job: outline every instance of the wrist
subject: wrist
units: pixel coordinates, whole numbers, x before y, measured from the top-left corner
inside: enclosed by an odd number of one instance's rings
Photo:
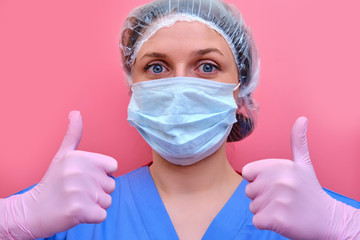
[[[343,226],[341,231],[341,235],[339,239],[359,239],[360,237],[360,210],[345,204],[344,203],[342,207],[343,209]]]
[[[352,207],[346,204],[336,200],[336,206],[332,220],[332,224],[329,227],[328,236],[324,240],[341,240],[360,239],[360,210]]]
[[[9,197],[5,199],[0,199],[0,238],[3,239],[28,240],[35,239],[28,226],[26,219],[26,213],[25,213],[22,201],[22,195],[20,194],[18,195],[14,195]]]

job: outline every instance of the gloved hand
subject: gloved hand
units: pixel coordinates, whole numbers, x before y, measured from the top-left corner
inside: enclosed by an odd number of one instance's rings
[[[242,170],[242,175],[249,183],[246,188],[246,194],[252,201],[250,204],[250,211],[254,214],[253,221],[254,226],[260,229],[265,229],[274,231],[290,239],[314,239],[318,240],[325,239],[335,239],[339,240],[350,239],[360,239],[360,214],[358,210],[336,200],[332,198],[323,190],[318,181],[309,156],[306,134],[307,124],[307,118],[301,117],[295,123],[292,130],[291,139],[293,161],[280,159],[270,159],[257,161],[246,165]]]
[[[117,167],[117,161],[110,157],[104,155],[76,150],[81,138],[82,132],[82,122],[80,113],[76,110],[69,113],[69,124],[67,133],[57,153],[53,159],[46,173],[40,182],[34,188],[23,194],[15,195],[5,199],[1,199],[0,206],[0,239],[30,239],[48,237],[56,233],[67,230],[81,223],[99,223],[105,220],[107,215],[106,210],[111,204],[111,198],[110,193],[114,191],[115,187],[115,181],[108,175],[116,171]]]

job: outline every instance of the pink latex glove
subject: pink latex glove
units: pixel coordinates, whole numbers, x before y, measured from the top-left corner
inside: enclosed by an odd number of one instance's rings
[[[81,138],[82,132],[82,120],[79,111],[72,111],[69,115],[69,124],[67,133],[57,153],[53,159],[46,173],[40,182],[34,188],[23,194],[15,195],[5,199],[0,199],[0,239],[29,239],[49,237],[55,234],[69,229],[81,223],[99,223],[105,220],[107,215],[106,209],[111,205],[111,198],[110,193],[114,191],[115,187],[115,181],[108,175],[116,171],[117,167],[117,161],[110,157],[104,155],[76,150]]]
[[[300,117],[295,123],[292,130],[291,141],[293,160],[271,159],[257,161],[246,165],[242,170],[242,175],[249,183],[246,188],[246,194],[252,201],[250,204],[250,211],[254,214],[253,221],[254,226],[260,229],[265,229],[274,231],[290,239],[314,239],[318,240],[325,239],[360,239],[360,215],[359,210],[342,203],[330,197],[323,189],[319,183],[317,178],[309,155],[306,136],[307,120],[305,117]]]

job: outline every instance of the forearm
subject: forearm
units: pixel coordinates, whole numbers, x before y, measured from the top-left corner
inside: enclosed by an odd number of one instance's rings
[[[22,240],[26,240],[35,239],[35,238],[32,234],[27,225],[26,217],[21,199],[21,195],[15,195],[5,199],[0,199],[0,239]]]

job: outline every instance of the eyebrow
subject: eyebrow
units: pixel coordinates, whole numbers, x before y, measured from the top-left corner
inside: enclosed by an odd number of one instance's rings
[[[192,56],[201,56],[205,55],[209,53],[217,53],[223,56],[225,55],[218,49],[216,48],[205,48],[207,49],[203,49],[197,50],[195,51],[190,54]],[[164,59],[168,57],[166,56],[168,55],[156,52],[150,52],[148,53],[147,53],[140,58],[140,60],[147,57],[150,58],[160,58]]]
[[[190,54],[196,56],[201,56],[205,55],[209,53],[217,53],[223,56],[225,55],[218,49],[216,48],[205,48],[207,49],[202,49],[195,51],[192,53]]]
[[[167,55],[165,54],[160,53],[156,52],[149,52],[151,53],[146,53],[145,55],[140,58],[140,60],[147,57],[152,58],[167,58]]]

